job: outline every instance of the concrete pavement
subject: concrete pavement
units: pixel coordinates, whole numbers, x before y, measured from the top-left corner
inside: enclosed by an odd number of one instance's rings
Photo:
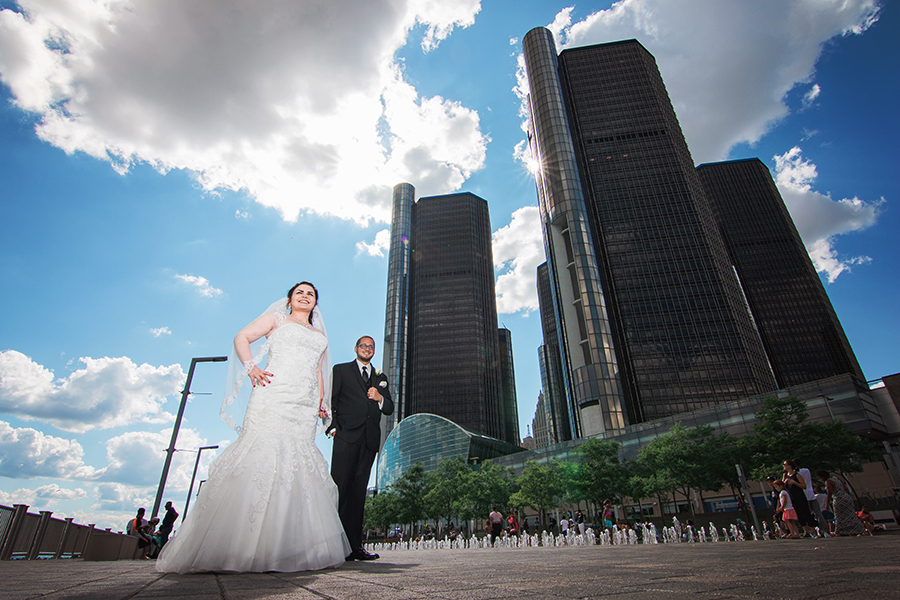
[[[23,600],[31,598],[113,600],[184,598],[191,600],[421,599],[432,598],[448,600],[630,598],[702,599],[743,598],[863,598],[871,600],[900,598],[900,534],[873,537],[692,544],[469,550],[384,551],[379,561],[349,563],[338,569],[307,573],[164,575],[156,572],[153,561],[86,562],[79,560],[6,561],[0,564],[0,600]]]

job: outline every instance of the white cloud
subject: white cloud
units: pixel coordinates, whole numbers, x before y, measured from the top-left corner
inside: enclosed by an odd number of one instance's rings
[[[169,444],[172,431],[168,428],[157,432],[133,431],[111,438],[106,442],[108,466],[96,472],[94,479],[139,488],[151,487],[156,488]],[[181,428],[167,479],[166,490],[184,492],[188,489],[198,448],[207,445],[206,439],[190,428]],[[205,477],[206,468],[215,456],[217,451],[207,449],[201,456],[202,469],[197,473],[201,478]]]
[[[8,422],[0,421],[0,476],[12,478],[27,479],[39,477],[84,479],[93,477],[95,471],[83,463],[84,450],[77,441],[48,435],[31,428],[12,428]]]
[[[414,181],[429,193],[455,192],[472,171],[483,167],[486,137],[480,133],[478,114],[449,99],[421,97],[404,79],[395,57],[416,25],[424,26],[422,50],[431,50],[455,28],[469,26],[480,9],[479,0],[309,0],[269,0],[263,5],[246,0],[223,4],[214,0],[195,0],[191,2],[47,0],[22,0],[23,13],[0,10],[0,76],[10,89],[17,107],[37,114],[39,137],[69,153],[79,151],[109,162],[122,174],[141,161],[163,172],[173,169],[190,170],[205,190],[244,190],[262,205],[276,208],[289,221],[308,211],[364,222],[390,219],[390,189],[396,181]]]
[[[845,258],[840,258],[833,247],[835,235],[864,230],[876,222],[884,199],[870,204],[857,198],[834,200],[828,195],[813,190],[812,186],[817,176],[816,165],[803,157],[801,148],[795,147],[782,155],[776,155],[775,181],[817,271],[826,274],[829,282],[833,282],[844,271],[849,271],[852,265],[869,263],[872,259],[866,256]]]
[[[155,498],[155,490],[149,487],[139,488],[124,484],[110,482],[99,484],[96,489],[97,501],[92,508],[107,511],[118,511],[119,515],[113,520],[117,523],[121,518],[121,523],[112,526],[114,530],[124,530],[128,518],[134,516],[138,507],[144,507],[148,516],[151,511]]]
[[[494,265],[497,272],[504,271],[498,277],[496,283],[497,307],[498,313],[507,314],[522,311],[526,313],[538,309],[538,302],[536,286],[536,267],[545,260],[541,229],[540,213],[538,207],[523,207],[513,212],[510,224],[494,232],[492,239]]]
[[[164,326],[159,328],[151,328],[150,333],[155,337],[160,337],[163,335],[171,335],[171,331],[168,326]]]
[[[205,297],[216,297],[222,295],[224,292],[220,289],[213,287],[205,277],[199,276],[184,275],[176,274],[175,277],[197,288],[200,294]]]
[[[821,88],[819,84],[814,84],[807,92],[803,97],[802,102],[802,108],[805,109],[810,107],[821,94]]]
[[[63,430],[80,433],[97,428],[103,429],[142,422],[149,423],[170,422],[174,417],[162,409],[167,396],[177,394],[183,384],[185,376],[179,364],[156,367],[147,364],[137,365],[127,357],[79,358],[85,366],[63,379],[55,379],[52,372],[20,352],[10,350],[0,352],[0,411],[29,420],[40,420]]]
[[[21,488],[10,493],[0,491],[0,503],[9,506],[13,504],[25,504],[34,509],[39,509],[57,504],[61,500],[78,500],[86,496],[87,492],[81,488],[70,489],[62,488],[55,484],[49,484],[33,489]]]
[[[878,19],[879,5],[876,0],[759,0],[752,2],[737,0],[621,0],[608,9],[593,13],[577,23],[571,23],[571,8],[564,9],[548,27],[556,36],[559,49],[636,38],[655,56],[695,163],[723,160],[731,147],[742,142],[753,144],[790,111],[784,98],[795,86],[812,83],[815,64],[827,42],[837,36],[862,33]]]
[[[376,256],[383,257],[390,247],[390,229],[385,229],[378,232],[376,235],[373,243],[369,244],[364,241],[357,242],[356,246],[359,255],[364,252],[372,256]]]

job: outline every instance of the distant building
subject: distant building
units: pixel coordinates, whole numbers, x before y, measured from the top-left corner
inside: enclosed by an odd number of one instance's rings
[[[534,417],[532,421],[533,441],[534,447],[528,449],[538,449],[545,448],[558,441],[551,436],[550,423],[550,414],[546,400],[546,396],[541,391],[538,396],[538,400]]]
[[[846,373],[852,374],[865,382],[865,377],[824,288],[767,167],[758,158],[700,165],[697,170],[734,266],[779,387],[783,388]]]
[[[384,369],[394,385],[395,414],[385,421],[385,434],[389,434],[396,424],[409,416],[421,413],[439,415],[472,432],[516,445],[520,444],[510,332],[498,329],[491,241],[491,230],[487,202],[471,193],[463,193],[415,199],[413,185],[399,184],[394,188],[385,331]]]
[[[517,400],[515,385],[515,376],[511,332],[505,328],[498,329],[500,347],[499,362],[501,381],[501,397],[503,428],[502,439],[511,443],[515,440],[520,440],[518,419]]]
[[[461,458],[474,467],[484,461],[519,452],[525,451],[522,447],[482,435],[462,427],[452,421],[437,415],[421,413],[406,417],[396,425],[383,446],[377,469],[377,490],[383,490],[392,484],[413,465],[421,463],[426,472],[433,472],[444,459]]]
[[[548,266],[546,262],[537,267],[537,285],[539,308],[544,344],[539,347],[538,354],[543,394],[544,411],[542,428],[546,428],[548,443],[556,443],[573,439],[572,431],[576,429],[574,417],[578,411],[564,376],[557,325],[557,319],[555,313]],[[541,444],[541,440],[535,432],[536,443]]]

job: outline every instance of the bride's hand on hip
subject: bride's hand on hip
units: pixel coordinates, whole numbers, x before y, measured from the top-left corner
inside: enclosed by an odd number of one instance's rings
[[[274,375],[270,372],[264,371],[254,364],[247,373],[250,378],[254,388],[258,384],[264,387],[271,381],[268,379]]]

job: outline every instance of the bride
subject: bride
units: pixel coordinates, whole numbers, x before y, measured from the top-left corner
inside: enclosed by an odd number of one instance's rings
[[[291,572],[340,566],[351,551],[337,513],[338,493],[326,463],[315,442],[317,416],[330,421],[330,367],[324,323],[317,305],[318,293],[313,285],[304,281],[289,289],[286,302],[283,298],[235,336],[234,345],[238,360],[231,360],[228,393],[221,412],[222,419],[239,432],[239,436],[210,466],[208,479],[203,486],[196,505],[176,535],[163,547],[157,562],[157,571],[181,573],[206,571],[261,572]],[[245,375],[250,377],[253,388],[241,427],[235,426],[230,411]],[[249,344],[265,335],[267,339],[258,355],[253,358]],[[270,357],[264,371],[257,365],[267,350]]]

